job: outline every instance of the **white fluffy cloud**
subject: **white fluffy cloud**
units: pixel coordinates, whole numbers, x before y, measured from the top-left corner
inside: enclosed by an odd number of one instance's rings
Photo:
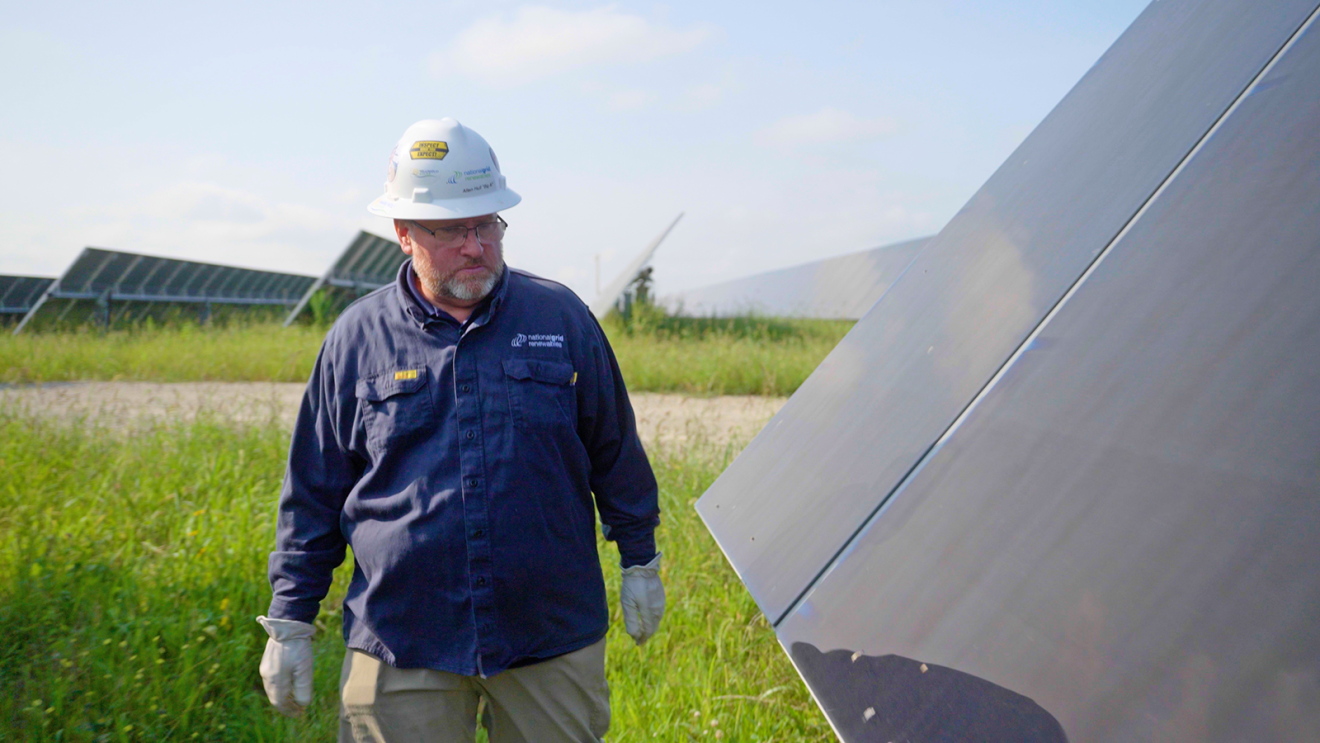
[[[480,19],[460,33],[451,47],[431,57],[431,70],[436,76],[443,77],[456,73],[492,84],[516,85],[575,69],[599,64],[639,62],[689,51],[709,37],[713,31],[705,25],[678,30],[622,11],[614,5],[583,11],[567,11],[541,6],[522,6],[510,17],[495,15]]]
[[[897,121],[887,117],[860,119],[847,112],[832,108],[826,108],[813,114],[786,117],[754,134],[754,142],[764,146],[783,146],[787,145],[851,141],[872,138],[894,133],[897,129]]]

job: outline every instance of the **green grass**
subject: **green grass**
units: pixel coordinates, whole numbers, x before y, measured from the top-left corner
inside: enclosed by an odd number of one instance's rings
[[[191,381],[259,381],[306,382],[325,330],[302,325],[285,328],[276,323],[211,327],[186,324],[175,327],[144,327],[107,333],[85,328],[69,333],[0,334],[0,383],[54,382],[84,380],[178,382]]]
[[[273,543],[274,510],[288,441],[279,427],[234,427],[213,421],[163,427],[128,437],[0,413],[0,645],[0,740],[123,741],[138,740],[333,741],[341,645],[339,607],[349,570],[341,568],[318,622],[315,703],[303,719],[284,719],[268,708],[256,669],[266,638],[252,619],[267,606],[266,557]],[[732,449],[696,444],[654,455],[665,517],[658,539],[666,555],[662,573],[668,591],[668,610],[660,633],[640,650],[623,633],[617,603],[618,568],[615,548],[601,541],[612,615],[607,658],[613,705],[612,741],[679,741],[718,737],[733,741],[827,740],[830,731],[758,611],[691,508],[693,503],[733,456]]]
[[[310,326],[281,327],[276,323],[203,328],[184,324],[166,327],[144,327],[108,333],[85,329],[70,333],[37,333],[15,336],[0,332],[0,384],[94,380],[177,382],[192,381],[264,381],[305,382],[324,334],[324,327]],[[790,395],[851,328],[851,322],[744,318],[717,320],[657,316],[628,323],[612,316],[605,326],[630,390],[713,395],[729,394]]]
[[[678,392],[696,395],[791,395],[853,326],[852,321],[793,320],[751,317],[720,319],[669,317],[654,311],[627,322],[612,315],[604,325],[630,391]]]

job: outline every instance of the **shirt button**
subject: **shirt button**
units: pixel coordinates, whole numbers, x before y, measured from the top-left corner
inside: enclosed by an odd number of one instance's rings
[[[471,430],[470,430],[466,432],[466,438],[470,440],[475,438],[475,432]]]
[[[461,386],[461,391],[465,393],[469,393],[471,390],[471,386],[469,385],[465,384]]]
[[[472,478],[467,481],[468,486],[471,487],[476,487],[478,483],[478,481],[474,478]]]
[[[475,583],[479,586],[484,586],[486,583],[486,579],[483,577],[479,577]]]
[[[479,538],[484,535],[484,531],[482,529],[478,529],[473,532],[473,538]]]

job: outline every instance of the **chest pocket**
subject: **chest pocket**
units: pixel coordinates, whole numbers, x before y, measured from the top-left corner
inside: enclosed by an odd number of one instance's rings
[[[356,395],[362,407],[368,446],[380,452],[389,446],[424,436],[432,430],[434,418],[425,369],[419,369],[413,378],[407,378],[407,373],[391,372],[358,380],[356,387]]]
[[[543,428],[559,426],[576,427],[575,371],[570,363],[530,359],[506,359],[503,363],[508,388],[510,409],[516,428]]]

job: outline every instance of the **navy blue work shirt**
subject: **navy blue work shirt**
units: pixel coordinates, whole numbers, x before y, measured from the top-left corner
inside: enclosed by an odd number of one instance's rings
[[[396,667],[437,669],[463,675],[488,675],[583,648],[605,636],[609,615],[595,537],[596,511],[626,566],[648,562],[655,554],[654,531],[659,519],[656,481],[637,435],[633,414],[616,360],[599,325],[579,298],[560,284],[507,268],[486,302],[464,324],[419,302],[407,283],[411,265],[405,262],[396,281],[352,303],[331,328],[320,351],[298,415],[279,507],[276,550],[270,555],[271,617],[312,622],[349,544],[356,564],[343,609],[346,646],[367,652]]]

